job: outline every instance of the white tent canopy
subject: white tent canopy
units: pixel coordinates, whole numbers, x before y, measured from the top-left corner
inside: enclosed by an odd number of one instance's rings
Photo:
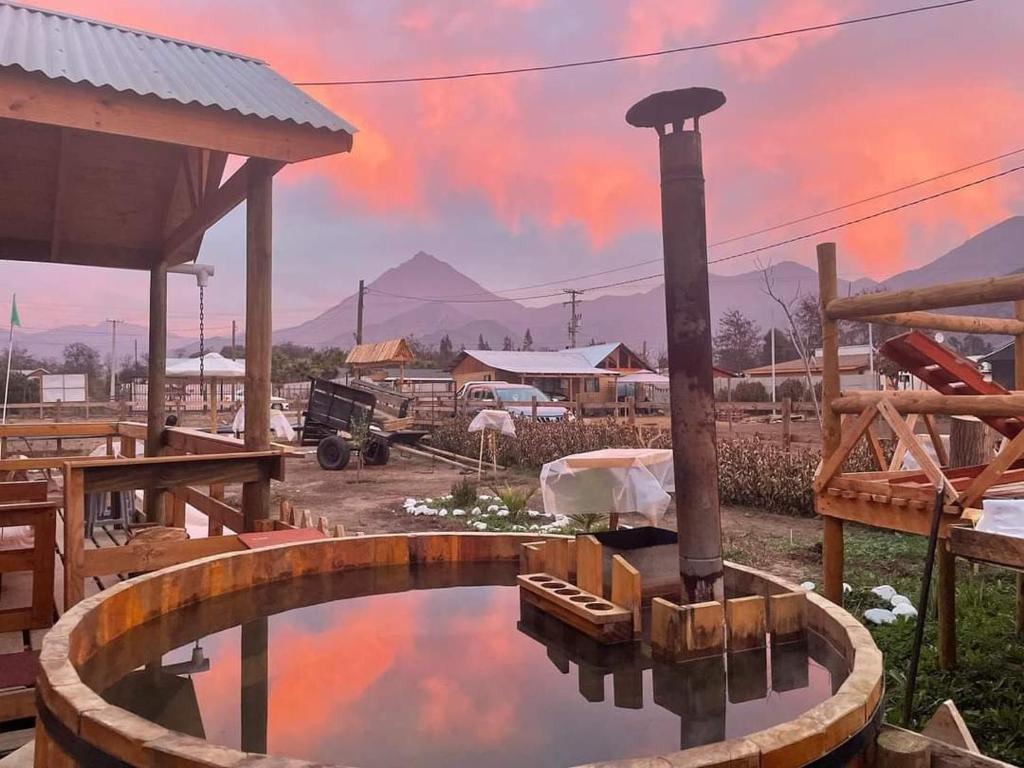
[[[650,371],[641,371],[619,377],[617,381],[621,384],[649,384],[657,386],[668,386],[670,377]]]
[[[209,379],[245,379],[245,368],[244,361],[234,361],[214,352],[203,355],[203,375]],[[168,360],[166,374],[168,378],[184,378],[197,379],[200,375],[200,357],[186,359]]]

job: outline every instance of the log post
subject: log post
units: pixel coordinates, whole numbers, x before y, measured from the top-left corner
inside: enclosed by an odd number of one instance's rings
[[[1014,348],[1014,361],[1015,367],[1014,390],[1024,390],[1024,334],[1015,335]],[[1016,628],[1018,635],[1024,637],[1024,573],[1018,572],[1016,576],[1016,589],[1017,593],[1016,612]],[[1019,300],[1014,303],[1015,317],[1019,320],[1024,320],[1024,301]]]
[[[247,450],[256,451],[269,449],[271,381],[270,383],[272,318],[272,170],[264,160],[251,159],[248,163],[246,216],[246,326],[244,443]],[[247,531],[255,530],[255,520],[269,517],[270,497],[270,481],[269,477],[243,484],[242,509]]]
[[[145,457],[153,457],[160,455],[162,447],[162,438],[166,417],[166,388],[167,314],[167,264],[162,262],[153,267],[150,272],[148,381],[147,386],[147,436],[145,444]],[[158,522],[162,517],[162,502],[163,492],[151,488],[144,491],[144,511],[148,522]]]
[[[781,414],[782,434],[782,440],[784,449],[788,452],[790,451],[792,438],[791,431],[791,425],[792,403],[791,398],[787,397],[782,400]]]
[[[827,305],[837,297],[836,243],[820,243],[817,247],[817,255],[819,282],[819,298],[822,327],[822,344],[823,348],[821,421],[822,443],[822,462],[826,462],[838,449],[841,441],[841,416],[832,409],[832,401],[840,395],[837,323],[827,313]],[[825,516],[824,521],[823,548],[824,595],[828,599],[841,606],[843,597],[844,544],[842,519]]]

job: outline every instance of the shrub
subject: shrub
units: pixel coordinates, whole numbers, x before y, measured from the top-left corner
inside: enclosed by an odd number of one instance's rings
[[[768,392],[763,383],[759,381],[740,381],[733,387],[732,394],[732,400],[739,402],[764,402],[768,401]]]
[[[463,478],[454,482],[450,489],[450,495],[453,508],[469,509],[477,505],[478,499],[478,492],[476,484],[471,480],[467,478]]]
[[[507,484],[502,488],[493,488],[494,494],[508,511],[508,522],[513,525],[521,525],[525,523],[528,517],[529,503],[530,498],[536,493],[537,487],[515,487]]]
[[[782,382],[776,389],[776,396],[779,401],[788,398],[794,402],[800,402],[809,399],[804,381],[798,379],[790,378]]]

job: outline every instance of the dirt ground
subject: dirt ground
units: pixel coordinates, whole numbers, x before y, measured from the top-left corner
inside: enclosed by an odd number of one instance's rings
[[[325,515],[332,524],[343,523],[347,532],[376,533],[465,529],[458,519],[407,515],[401,507],[407,497],[437,497],[448,493],[452,484],[463,476],[462,471],[450,466],[395,453],[387,466],[363,468],[360,482],[353,464],[339,473],[320,470],[313,455],[288,461],[285,482],[274,484],[274,502],[287,497],[298,510],[308,509],[316,516]],[[723,544],[726,557],[732,557],[757,567],[770,567],[775,574],[800,581],[815,570],[820,560],[821,526],[819,520],[773,515],[762,511],[725,506],[722,510]],[[536,484],[536,477],[524,474],[502,475],[501,484]],[[677,524],[671,508],[662,525],[675,529]],[[644,518],[630,515],[622,521],[633,526],[643,524]],[[533,498],[531,507],[543,509],[540,494]]]

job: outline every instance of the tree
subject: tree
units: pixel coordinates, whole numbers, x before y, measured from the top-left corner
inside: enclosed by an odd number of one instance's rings
[[[221,356],[231,359],[244,359],[245,355],[245,346],[237,344],[235,346],[227,345],[223,346],[220,352]]]
[[[801,297],[798,286],[796,295],[787,302],[775,291],[774,279],[770,265],[761,268],[765,286],[765,293],[780,306],[790,328],[790,338],[804,364],[806,386],[811,395],[816,417],[820,423],[821,415],[818,396],[814,388],[812,369],[816,346],[815,339],[821,339],[820,320],[816,327],[809,321],[811,314],[820,318],[817,299],[808,302],[808,296]]]
[[[804,400],[807,390],[804,382],[799,379],[788,378],[776,387],[776,399],[779,401],[789,398],[792,402],[800,402]]]
[[[727,311],[719,321],[719,330],[712,341],[716,364],[730,371],[739,372],[752,367],[757,363],[760,349],[760,330],[756,323],[734,308]]]
[[[764,334],[758,364],[763,365],[770,365],[772,360],[771,343],[773,332],[775,337],[775,359],[777,363],[792,360],[799,358],[799,353],[788,335],[778,328],[774,328]]]
[[[86,373],[91,377],[101,370],[100,354],[94,349],[83,342],[74,342],[65,347],[63,353],[64,362],[62,368],[62,373]]]
[[[510,336],[506,335],[503,340],[502,351],[513,351],[514,347],[512,339]]]
[[[768,392],[764,385],[760,381],[754,380],[739,381],[734,387],[733,390],[732,400],[739,402],[766,402],[768,399]]]
[[[531,351],[533,347],[533,338],[531,332],[529,328],[527,328],[523,337],[523,340],[521,348],[522,351]]]
[[[948,344],[960,353],[965,356],[985,355],[992,351],[992,347],[990,343],[980,336],[973,334],[967,334],[961,337],[949,337]]]
[[[453,344],[447,332],[440,340],[438,348],[438,362],[443,367],[447,366],[453,359]]]
[[[491,348],[488,342],[484,338],[481,333],[478,339],[478,350],[490,350]]]

